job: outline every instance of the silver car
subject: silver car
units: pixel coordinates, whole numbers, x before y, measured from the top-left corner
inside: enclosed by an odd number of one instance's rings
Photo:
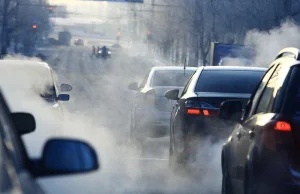
[[[157,67],[153,67],[146,75],[144,79],[140,85],[135,82],[130,83],[128,87],[130,90],[137,91],[132,102],[131,117],[131,122],[130,137],[131,141],[136,142],[142,142],[146,138],[158,138],[167,136],[169,127],[170,119],[170,115],[173,105],[177,102],[170,101],[164,96],[165,92],[172,89],[178,88],[183,89],[183,88],[191,76],[197,69],[196,67],[186,67],[186,70],[182,67],[176,66],[161,66]]]

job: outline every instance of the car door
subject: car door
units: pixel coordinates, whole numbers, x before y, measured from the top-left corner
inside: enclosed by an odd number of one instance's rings
[[[131,115],[132,115],[131,117],[133,122],[130,123],[132,123],[132,127],[135,128],[136,122],[138,118],[136,118],[136,110],[139,109],[140,103],[142,103],[141,100],[142,96],[141,92],[144,88],[145,87],[147,82],[149,78],[150,72],[152,71],[148,71],[140,85],[137,92],[135,93],[134,98],[132,102],[132,110]]]
[[[240,155],[238,159],[238,168],[241,172],[240,175],[241,175],[240,179],[244,179],[243,171],[245,173],[245,165],[247,165],[247,158],[248,156],[248,161],[250,165],[254,164],[252,160],[258,159],[253,157],[258,156],[260,152],[259,147],[261,146],[255,146],[260,144],[262,140],[261,137],[264,131],[264,127],[266,123],[270,122],[273,117],[275,116],[275,112],[273,108],[274,103],[277,96],[277,92],[279,91],[279,87],[281,87],[286,76],[290,68],[279,63],[275,68],[274,72],[273,72],[271,77],[267,83],[257,103],[253,107],[253,113],[245,122],[241,131],[242,135],[240,143]]]
[[[29,171],[30,162],[28,159],[26,151],[23,143],[20,137],[16,131],[11,120],[10,116],[10,112],[0,91],[0,132],[1,140],[0,150],[2,148],[2,155],[4,155],[0,158],[4,160],[4,169],[8,171],[7,174],[8,176],[7,180],[12,180],[6,184],[8,185],[8,189],[20,191],[20,193],[29,194],[35,193],[36,194],[44,194],[44,192],[40,186],[32,177]],[[0,173],[3,173],[2,170]]]
[[[230,168],[229,170],[230,176],[233,179],[239,180],[243,180],[244,176],[244,166],[245,158],[248,152],[248,149],[250,145],[249,138],[249,132],[255,124],[255,117],[252,116],[255,108],[260,100],[260,98],[267,84],[274,72],[277,65],[275,65],[266,72],[261,81],[256,91],[252,96],[248,103],[242,120],[246,120],[241,124],[237,124],[237,125],[231,135],[228,142],[230,151],[230,157],[229,155],[230,160],[229,164]]]

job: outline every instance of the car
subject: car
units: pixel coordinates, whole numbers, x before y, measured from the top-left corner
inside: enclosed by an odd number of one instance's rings
[[[183,89],[184,85],[190,77],[197,69],[196,67],[185,67],[187,68],[176,66],[157,66],[151,68],[147,73],[144,78],[141,84],[138,86],[137,82],[131,82],[128,87],[130,90],[137,91],[132,102],[131,113],[131,121],[130,138],[132,142],[138,143],[142,143],[145,138],[157,138],[164,137],[168,135],[169,121],[170,113],[172,109],[172,102],[168,102],[168,100],[164,97],[164,93],[168,90],[175,88],[179,88]]]
[[[99,165],[97,154],[93,147],[86,142],[80,140],[69,138],[53,138],[48,140],[45,144],[41,158],[29,158],[25,147],[21,137],[23,134],[32,133],[35,129],[35,119],[30,113],[20,112],[11,113],[7,104],[1,91],[0,92],[0,156],[1,169],[0,173],[2,177],[0,181],[1,185],[0,190],[1,193],[8,193],[39,194],[45,194],[45,192],[37,181],[38,178],[71,175],[90,172],[99,169],[100,163]],[[78,152],[78,150],[82,150],[82,152]]]
[[[239,99],[245,103],[247,102],[256,86],[267,68],[244,67],[234,66],[206,66],[204,67],[200,67],[197,71],[189,80],[181,94],[179,89],[170,90],[165,93],[166,98],[168,99],[177,101],[172,110],[170,121],[170,137],[169,160],[169,166],[171,170],[175,172],[188,167],[187,162],[195,160],[197,149],[197,145],[195,145],[203,139],[209,139],[210,137],[213,143],[223,138],[230,133],[226,126],[230,123],[226,123],[220,122],[219,115],[220,104],[225,100],[234,99]]]
[[[23,99],[24,100],[25,96],[20,97],[31,90],[36,89],[36,94],[48,104],[53,110],[57,110],[61,118],[63,118],[64,113],[62,105],[61,106],[60,101],[68,101],[70,97],[69,94],[60,94],[60,92],[68,92],[72,90],[72,86],[65,84],[60,84],[60,91],[58,88],[57,78],[56,74],[50,66],[45,62],[34,61],[26,60],[14,60],[9,59],[5,60],[0,60],[0,74],[1,86],[5,96],[10,100],[11,100],[10,96],[14,96],[15,100],[17,97],[19,101]],[[14,102],[10,104],[14,110],[15,107],[12,105],[17,104]],[[19,91],[19,97],[15,95],[16,91]],[[16,79],[11,79],[13,75]],[[31,112],[33,110],[27,110]]]
[[[239,100],[225,101],[222,103],[220,112],[221,118],[235,122],[236,126],[222,148],[222,172],[223,176],[222,191],[223,194],[232,194],[243,193],[247,194],[274,193],[300,193],[300,133],[299,129],[300,123],[300,51],[296,48],[286,48],[280,52],[272,63],[256,88],[247,104],[245,111],[241,109],[242,104]]]
[[[84,46],[84,41],[81,39],[77,39],[74,41],[74,45],[79,46]]]

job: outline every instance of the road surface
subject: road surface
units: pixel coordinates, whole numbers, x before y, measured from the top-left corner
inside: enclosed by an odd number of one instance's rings
[[[63,102],[68,114],[63,129],[58,135],[77,137],[87,140],[97,149],[102,168],[97,172],[73,177],[68,176],[64,177],[39,180],[49,194],[56,193],[91,194],[110,193],[114,194],[137,193],[164,193],[185,194],[220,193],[221,178],[220,163],[220,145],[214,146],[207,145],[206,149],[216,156],[212,161],[204,161],[213,168],[202,174],[194,176],[187,175],[176,176],[168,170],[168,147],[169,141],[168,137],[155,140],[149,140],[143,145],[144,153],[128,142],[129,132],[130,101],[135,93],[127,89],[127,85],[132,81],[138,81],[142,79],[147,70],[147,64],[129,57],[125,53],[121,52],[108,61],[102,61],[91,58],[90,48],[74,46],[70,47],[60,47],[50,52],[48,62],[57,73],[61,83],[68,83],[72,85],[71,98],[69,102]],[[45,133],[44,129],[39,129],[28,139],[39,139],[40,145],[35,144],[35,149],[40,149],[44,140],[49,137]],[[33,148],[29,147],[33,153]]]

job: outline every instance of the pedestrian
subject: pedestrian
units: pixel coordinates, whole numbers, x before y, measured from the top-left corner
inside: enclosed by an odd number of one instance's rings
[[[93,45],[92,49],[92,53],[91,57],[96,56],[96,49],[94,45]]]

